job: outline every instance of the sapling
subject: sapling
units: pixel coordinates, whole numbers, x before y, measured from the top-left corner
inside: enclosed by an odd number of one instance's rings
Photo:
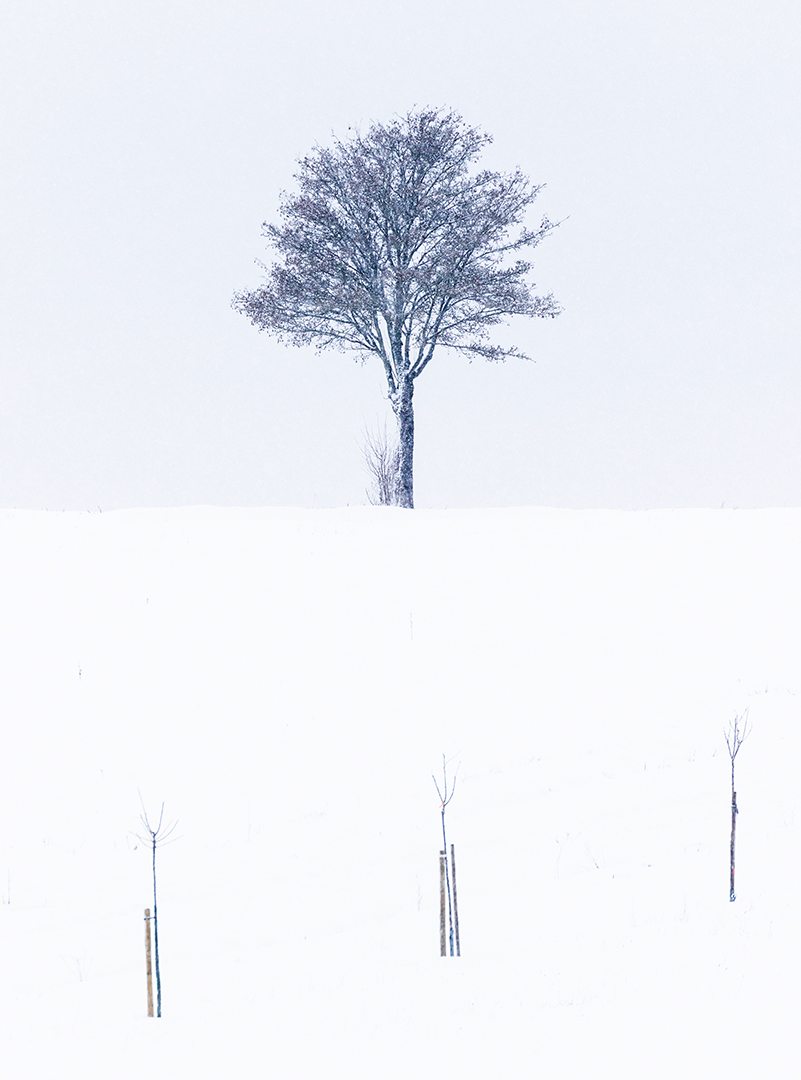
[[[445,811],[447,806],[453,798],[458,770],[458,766],[449,791],[447,776],[447,763],[443,753],[443,788],[441,792],[436,778],[432,775],[440,802],[443,842],[443,848],[441,854],[441,866],[444,861],[445,879],[447,894],[449,936],[449,947],[450,955],[454,956],[454,917],[451,906],[451,873],[448,866],[447,855],[447,846],[445,820]],[[454,911],[456,922],[457,955],[460,955],[458,931],[458,914],[455,910],[455,890],[454,893]]]
[[[735,759],[743,742],[750,732],[748,721],[748,708],[740,717],[735,713],[735,717],[724,734],[731,763],[731,826],[730,849],[730,902],[735,901],[735,841],[736,817],[738,813],[737,800],[735,788]]]
[[[371,482],[370,488],[366,490],[368,500],[371,505],[393,506],[398,504],[398,480],[400,465],[400,454],[398,445],[391,442],[387,434],[385,422],[383,428],[375,432],[365,429],[363,436],[363,445],[362,449],[365,467]]]
[[[156,853],[157,847],[165,843],[174,831],[177,825],[177,821],[163,827],[164,804],[162,803],[158,824],[154,827],[150,824],[140,793],[140,802],[142,802],[142,812],[140,819],[145,829],[147,836],[136,834],[142,843],[151,847],[152,853],[153,899],[153,914],[152,918],[153,928],[157,1007],[156,1012],[157,1017],[161,1018],[161,989],[159,959],[158,921],[157,910]]]

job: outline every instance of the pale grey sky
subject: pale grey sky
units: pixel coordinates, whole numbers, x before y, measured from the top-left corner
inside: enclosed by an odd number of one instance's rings
[[[0,11],[0,237],[0,506],[79,509],[200,503],[326,506],[365,502],[359,432],[386,414],[381,371],[343,356],[288,349],[259,334],[229,307],[232,291],[257,284],[261,221],[274,216],[297,156],[336,133],[424,105],[452,107],[496,137],[486,162],[497,169],[521,168],[545,188],[538,209],[565,223],[537,252],[535,280],[562,301],[565,313],[553,322],[522,322],[505,332],[538,361],[486,366],[441,353],[416,385],[416,505],[609,507],[801,505],[801,320],[800,111],[801,8],[794,2],[547,0],[541,3],[408,0],[404,4],[154,0],[6,0]]]

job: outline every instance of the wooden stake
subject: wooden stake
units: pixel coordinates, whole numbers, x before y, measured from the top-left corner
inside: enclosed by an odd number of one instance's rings
[[[453,893],[453,909],[455,930],[456,956],[460,957],[460,943],[457,898],[456,870],[454,845],[451,844],[451,870]]]
[[[440,852],[440,934],[441,956],[446,956],[446,854],[445,850]]]
[[[150,925],[151,917],[150,908],[145,908],[145,934],[146,956],[147,989],[148,1017],[154,1017],[154,1012],[152,976],[151,951],[151,932]]]

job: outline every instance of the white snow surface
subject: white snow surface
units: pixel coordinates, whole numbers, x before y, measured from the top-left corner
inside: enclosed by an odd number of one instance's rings
[[[4,1078],[401,1078],[578,1077],[787,1078],[798,1076],[801,706],[801,511],[329,510],[188,508],[87,514],[0,511],[2,751],[0,773],[0,1058]],[[149,854],[138,840],[139,791],[150,814],[178,821],[175,840],[157,858],[163,1018],[147,1018],[143,913],[152,902]],[[460,771],[446,820],[456,850],[462,957],[439,958],[439,809],[431,773],[440,774],[443,752]],[[737,757],[737,901],[729,902],[730,766],[722,730],[747,707],[753,730]]]

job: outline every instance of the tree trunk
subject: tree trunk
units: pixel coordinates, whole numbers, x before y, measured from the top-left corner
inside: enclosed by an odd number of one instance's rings
[[[443,850],[440,854],[440,942],[441,956],[446,956],[446,890],[445,886],[446,876],[446,854]]]
[[[154,836],[153,843],[152,861],[153,877],[154,905],[153,906],[153,922],[155,953],[155,962],[156,984],[157,1006],[156,1016],[161,1019],[161,991],[158,936],[157,904],[156,887],[156,841]]]
[[[450,955],[454,956],[454,941],[453,922],[451,902],[451,894],[450,875],[447,862],[447,845],[445,827],[445,816],[443,808],[442,813],[443,849],[443,853],[446,857],[445,868],[445,876],[447,891],[448,918]]]
[[[397,505],[406,508],[414,508],[413,485],[414,421],[412,398],[413,394],[413,381],[406,377],[398,388],[395,407],[395,412],[398,423],[399,468],[398,475]]]
[[[732,902],[736,900],[735,887],[735,844],[736,816],[738,812],[736,797],[736,792],[732,791],[732,799],[731,814],[732,812],[731,825],[730,854],[730,901]]]

